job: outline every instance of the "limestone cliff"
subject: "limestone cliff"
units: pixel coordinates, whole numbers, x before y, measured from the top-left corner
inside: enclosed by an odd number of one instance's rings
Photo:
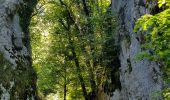
[[[147,13],[156,13],[157,4],[157,0],[112,0],[112,11],[117,13],[118,15],[119,22],[119,26],[117,31],[118,37],[116,37],[118,42],[120,46],[119,58],[120,62],[120,75],[121,89],[116,89],[113,93],[113,94],[108,97],[106,96],[108,100],[162,100],[161,96],[155,97],[154,94],[162,89],[163,85],[163,81],[161,79],[161,72],[159,66],[154,62],[149,61],[145,60],[137,60],[136,58],[139,53],[142,49],[141,48],[141,44],[143,40],[141,33],[134,33],[133,30],[135,23],[139,17]]]
[[[36,76],[31,65],[31,55],[30,50],[26,44],[24,43],[24,39],[28,37],[28,33],[26,33],[22,25],[20,24],[23,23],[28,29],[28,24],[25,23],[26,21],[30,21],[27,18],[24,23],[23,21],[21,17],[24,13],[19,13],[19,12],[24,9],[22,8],[27,6],[27,2],[26,2],[22,0],[0,0],[0,100],[32,100],[36,99],[36,91],[35,93]],[[20,5],[24,5],[23,7]],[[26,12],[28,13],[28,9]]]

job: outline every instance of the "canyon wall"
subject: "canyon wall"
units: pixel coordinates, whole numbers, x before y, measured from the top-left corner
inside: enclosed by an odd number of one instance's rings
[[[151,13],[153,14],[157,13],[157,1],[155,0],[112,0],[112,7],[111,5],[112,12],[117,13],[118,17],[119,26],[116,33],[117,33],[117,37],[116,38],[118,43],[120,47],[119,57],[120,63],[120,70],[119,68],[120,77],[121,89],[117,89],[112,93],[108,96],[108,95],[104,97],[108,99],[109,100],[162,100],[164,99],[160,96],[156,96],[156,93],[162,90],[163,86],[163,82],[161,78],[161,74],[162,74],[158,64],[154,62],[146,60],[141,60],[137,59],[137,55],[142,51],[141,46],[141,45],[144,40],[143,38],[143,34],[138,32],[136,33],[133,32],[134,25],[138,18],[147,13]]]
[[[34,2],[30,0],[24,1],[26,0],[0,0],[0,100],[33,100],[37,99],[36,94],[36,75],[32,67],[31,56],[31,51],[29,43],[29,36],[28,31],[29,19],[31,14],[33,10],[33,5],[28,7],[28,2]],[[22,20],[24,19],[22,18],[28,18],[26,19]]]

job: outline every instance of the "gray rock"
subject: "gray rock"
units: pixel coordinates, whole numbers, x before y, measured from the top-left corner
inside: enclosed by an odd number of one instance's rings
[[[17,13],[17,11],[20,5],[23,1],[21,0],[0,0],[0,100],[34,100],[36,97],[36,92],[35,94],[36,88],[35,86],[36,82],[36,74],[35,74],[31,65],[31,56],[29,52],[30,52],[25,46],[22,40],[23,36],[22,35],[23,31],[21,29],[19,17]]]
[[[145,6],[145,0],[112,0],[112,11],[118,13],[120,26],[119,25],[118,33],[120,37],[120,38],[126,35],[128,35],[130,39],[129,43],[127,46],[127,41],[123,39],[124,40],[119,40],[121,49],[120,56],[119,56],[121,64],[120,71],[120,76],[121,86],[122,86],[121,90],[117,90],[112,94],[115,94],[109,98],[112,100],[163,100],[163,98],[161,97],[154,97],[154,93],[161,91],[163,86],[163,82],[161,78],[161,72],[159,66],[154,62],[149,61],[145,60],[137,60],[136,58],[140,51],[141,53],[141,44],[139,40],[136,38],[140,38],[140,35],[136,33],[133,33],[133,29],[136,22],[138,18],[146,13],[150,13],[150,8],[154,8],[156,4],[156,0],[152,0],[152,2],[148,2],[151,4],[150,5],[147,9]]]

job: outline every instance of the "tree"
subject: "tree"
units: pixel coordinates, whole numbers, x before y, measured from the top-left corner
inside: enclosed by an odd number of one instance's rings
[[[1,21],[0,26],[0,35],[1,33],[0,39],[1,37],[0,44],[1,42],[0,49],[0,99],[2,100],[6,100],[17,99],[22,100],[29,99],[29,100],[33,99],[37,99],[36,90],[36,75],[32,67],[31,50],[29,43],[29,33],[28,28],[33,10],[37,2],[36,0],[31,0],[22,2],[22,0],[3,0],[2,2],[1,0],[0,16],[1,14],[0,21]]]
[[[39,78],[38,83],[38,87],[40,88],[40,92],[44,93],[44,91],[47,91],[47,94],[58,91],[61,91],[62,98],[65,99],[65,94],[67,98],[78,99],[84,97],[84,99],[92,99],[96,98],[97,91],[98,91],[97,87],[104,84],[107,79],[103,77],[111,76],[110,75],[109,69],[105,61],[112,59],[99,59],[103,57],[103,53],[108,51],[103,49],[108,49],[109,45],[105,47],[106,41],[108,42],[110,35],[112,38],[114,31],[113,25],[114,27],[115,21],[114,16],[110,13],[107,12],[108,7],[110,2],[107,0],[98,0],[101,2],[96,2],[90,1],[85,4],[83,0],[60,0],[59,1],[51,0],[47,1],[44,6],[44,11],[38,15],[33,17],[33,24],[38,20],[40,27],[34,26],[31,28],[33,33],[37,34],[32,34],[33,55],[35,68],[37,69]],[[105,30],[113,29],[109,35]],[[87,9],[91,12],[88,14],[83,10]],[[113,23],[108,26],[105,24],[108,22]],[[61,83],[66,83],[66,89]],[[72,74],[69,76],[66,70]],[[53,85],[48,86],[50,81]],[[44,33],[48,33],[48,35],[43,35],[40,34],[46,34]],[[109,50],[112,51],[115,47],[113,45],[113,49]],[[68,79],[67,83],[64,79]],[[80,92],[80,97],[77,93]],[[57,79],[61,81],[59,83],[57,80]],[[39,42],[35,41],[39,39]],[[40,44],[44,42],[46,44]],[[51,81],[55,79],[57,81]],[[110,20],[105,20],[108,18]],[[57,89],[54,87],[59,87]],[[38,36],[37,33],[40,33]],[[50,39],[47,38],[50,37]]]

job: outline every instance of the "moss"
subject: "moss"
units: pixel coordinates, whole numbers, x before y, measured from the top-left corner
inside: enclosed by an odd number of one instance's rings
[[[123,38],[124,39],[126,48],[130,48],[131,43],[131,39],[129,35],[127,34],[125,34]]]
[[[132,68],[130,59],[129,58],[127,59],[128,69],[129,73],[131,73],[132,72]]]
[[[3,65],[10,66],[11,65],[9,61],[5,59],[4,60],[4,56],[3,53],[0,53],[0,63],[3,67]],[[1,66],[0,68],[2,68]]]
[[[28,47],[30,44],[29,40],[30,42],[29,31],[29,27],[31,19],[32,14],[36,5],[38,1],[36,0],[24,0],[24,4],[22,5],[18,11],[18,12],[20,19],[20,25],[22,29],[23,33],[24,31],[24,36],[23,40],[24,44],[28,49],[30,47]]]
[[[0,65],[1,63],[0,68],[0,75],[1,73],[0,78],[0,82],[2,82],[2,84],[6,84],[8,86],[9,83],[5,83],[8,82],[12,79],[13,76],[11,74],[12,69],[11,68],[12,64],[7,60],[4,58],[3,53],[0,53]],[[4,80],[5,80],[5,81],[4,82]]]
[[[24,100],[23,95],[28,93],[29,93],[30,89],[29,91],[30,86],[34,86],[35,80],[36,82],[36,77],[35,77],[36,75],[33,70],[32,68],[31,68],[23,62],[21,61],[19,61],[17,65],[17,69],[13,69],[11,68],[12,64],[6,59],[4,57],[2,53],[0,53],[0,75],[1,73],[0,77],[0,81],[4,88],[5,87],[6,89],[10,89],[11,83],[9,82],[14,81],[15,84],[14,87],[13,86],[10,94],[11,94],[11,98],[15,98],[16,97],[16,93],[21,97],[20,99]],[[1,91],[0,89],[0,95],[2,95]],[[5,65],[5,69],[4,67]]]
[[[26,96],[36,95],[32,92],[36,90],[36,74],[34,70],[31,65],[31,60],[31,58],[27,59],[25,56],[25,58],[19,57],[16,62],[17,64],[17,69],[14,74],[15,74],[15,83],[17,84],[13,89],[13,90],[12,94],[15,95],[15,91],[18,91],[19,99],[24,100],[28,97]],[[20,18],[20,25],[24,34],[23,42],[25,46],[26,46],[29,51],[31,51],[30,42],[29,26],[30,24],[32,14],[36,5],[38,1],[39,0],[23,0],[24,2],[23,6],[22,4],[18,11],[18,14]],[[31,92],[30,88],[31,89],[32,87],[33,91]],[[30,62],[25,62],[25,60],[28,61]],[[26,64],[29,63],[30,63],[30,64]],[[22,85],[19,85],[20,84]]]

